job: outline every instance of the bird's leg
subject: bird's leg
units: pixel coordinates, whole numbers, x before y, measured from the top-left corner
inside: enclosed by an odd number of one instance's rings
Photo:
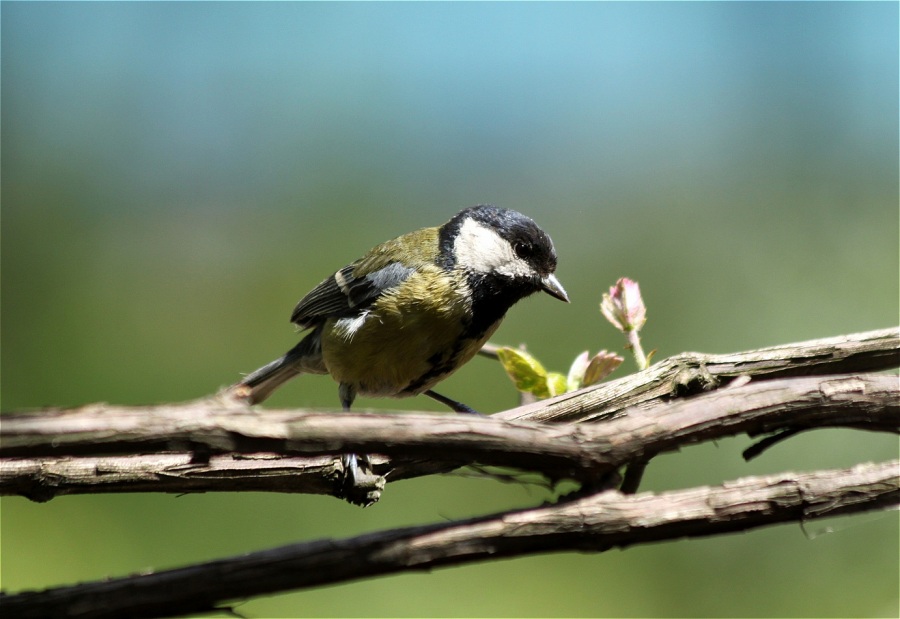
[[[478,415],[482,415],[483,414],[459,402],[441,395],[431,390],[423,392],[426,395],[437,401],[442,403],[458,413]]]
[[[367,487],[372,485],[376,477],[373,473],[368,455],[359,455],[354,453],[342,454],[341,461],[344,472],[344,478],[341,484],[342,493],[345,499],[353,503],[365,506],[377,501],[380,494],[380,487],[375,488],[375,494]],[[341,382],[339,389],[339,394],[344,412],[349,412],[356,395],[356,390],[350,385]],[[381,484],[383,488],[383,479]]]
[[[350,454],[342,455],[342,463],[344,470],[345,478],[344,485],[357,486],[360,475],[358,463],[359,458],[357,454]],[[352,404],[356,396],[356,390],[350,385],[342,382],[339,386],[339,395],[344,412],[349,412]],[[368,466],[368,459],[366,456],[364,463]]]

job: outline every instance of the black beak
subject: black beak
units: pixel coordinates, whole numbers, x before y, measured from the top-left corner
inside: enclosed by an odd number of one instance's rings
[[[550,295],[565,302],[569,302],[568,295],[554,274],[548,274],[541,279],[541,289]]]

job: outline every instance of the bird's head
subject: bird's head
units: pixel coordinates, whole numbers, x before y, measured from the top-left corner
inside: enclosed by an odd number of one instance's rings
[[[543,291],[558,299],[568,302],[568,295],[554,274],[557,264],[557,256],[551,239],[533,220],[515,211],[490,205],[479,205],[462,210],[440,228],[441,252],[446,264],[488,281],[502,283],[502,288],[516,290],[520,298],[538,291]]]

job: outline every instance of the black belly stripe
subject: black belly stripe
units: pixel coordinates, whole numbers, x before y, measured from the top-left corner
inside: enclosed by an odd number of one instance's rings
[[[450,353],[437,353],[427,360],[430,369],[406,386],[401,393],[408,394],[416,394],[422,391],[425,386],[455,371],[460,366],[460,357],[465,349],[484,339],[486,334],[496,327],[504,317],[509,308],[522,298],[538,290],[538,286],[530,282],[512,282],[508,279],[481,273],[468,273],[467,277],[472,299],[472,313],[462,321],[462,331]]]
[[[474,344],[482,338],[472,338],[468,333],[464,332],[463,336],[458,339],[449,354],[443,353],[438,353],[426,360],[430,366],[429,370],[406,386],[402,392],[406,394],[418,394],[428,385],[455,371],[460,365],[460,359],[465,349]],[[482,337],[487,330],[481,332]]]
[[[426,362],[430,365],[430,369],[403,389],[403,393],[414,394],[418,393],[429,383],[453,371],[457,366],[457,360],[462,351],[463,339],[459,339],[448,357],[443,353],[438,353],[429,358]]]

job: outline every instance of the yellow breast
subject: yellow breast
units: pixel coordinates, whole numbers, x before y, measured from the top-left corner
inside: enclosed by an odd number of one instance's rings
[[[403,397],[422,393],[474,356],[493,331],[476,340],[464,338],[464,333],[471,311],[471,305],[465,282],[436,267],[427,267],[408,278],[397,290],[386,294],[358,318],[328,319],[322,338],[322,353],[327,370],[336,381],[350,385],[362,394],[373,396]]]

